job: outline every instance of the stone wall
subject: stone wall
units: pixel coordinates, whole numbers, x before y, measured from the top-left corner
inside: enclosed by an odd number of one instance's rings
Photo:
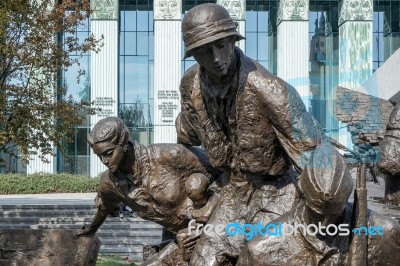
[[[7,230],[0,230],[0,265],[19,265],[42,266],[64,265],[87,266],[91,266],[96,264],[98,252],[100,247],[100,240],[96,235],[85,237],[79,237],[75,236],[76,230],[57,230],[53,229],[49,230],[13,229]]]
[[[353,146],[353,150],[373,161],[379,160],[379,154],[378,149],[379,141],[383,139],[390,114],[394,107],[390,102],[382,99],[359,92],[351,90],[341,87],[337,87],[337,91],[336,114],[339,121],[347,123],[348,127],[347,128],[352,137]]]

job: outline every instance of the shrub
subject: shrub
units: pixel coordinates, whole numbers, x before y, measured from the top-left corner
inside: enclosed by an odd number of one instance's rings
[[[0,194],[31,194],[54,193],[81,193],[96,192],[99,184],[99,177],[91,178],[87,176],[68,174],[64,173],[58,174],[34,174],[30,175],[14,174],[6,174],[0,175]]]

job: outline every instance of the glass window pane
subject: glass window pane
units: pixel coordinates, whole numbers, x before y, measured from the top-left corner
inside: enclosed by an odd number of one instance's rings
[[[148,15],[149,27],[149,31],[153,31],[154,22],[153,17],[153,11],[150,11]]]
[[[88,147],[86,139],[87,138],[88,130],[87,128],[78,128],[77,141],[77,154],[80,155],[88,155]]]
[[[148,11],[138,11],[137,14],[137,31],[148,31],[149,27],[148,26]]]
[[[383,39],[384,41],[383,34],[384,33],[379,33],[378,36],[379,40],[378,38],[379,46],[379,60],[382,61],[384,60],[384,44]]]
[[[119,40],[120,48],[120,54],[123,55],[125,54],[125,32],[120,32],[120,42]]]
[[[373,61],[377,61],[381,60],[379,58],[379,45],[378,40],[379,42],[378,33],[373,33]]]
[[[80,25],[77,28],[78,31],[89,31],[89,19],[84,19],[86,20],[81,21]]]
[[[120,13],[119,24],[120,29],[121,33],[123,31],[125,31],[125,11],[121,11]]]
[[[67,97],[71,96],[74,100],[79,100],[79,88],[77,83],[77,79],[79,71],[79,68],[77,64],[75,64],[71,66],[64,72],[64,86],[66,87],[67,91]],[[73,58],[75,57],[71,56],[69,57]]]
[[[145,56],[126,56],[125,59],[125,103],[136,103],[138,99],[143,102],[147,102],[148,96],[148,58]]]
[[[251,58],[256,59],[257,57],[257,33],[247,33],[246,36],[246,48],[245,46],[246,51],[246,55],[250,57]]]
[[[148,52],[149,56],[149,60],[154,60],[154,36],[153,32],[150,32],[149,35],[149,49],[148,47],[149,51]]]
[[[378,28],[379,22],[379,12],[373,12],[373,32],[378,32],[379,30],[379,26]]]
[[[378,62],[374,61],[373,64],[373,72],[375,72],[378,68]]]
[[[252,31],[250,32],[256,32],[257,30],[257,12],[253,11],[246,11],[246,32]]]
[[[148,55],[148,47],[149,49],[148,40],[148,32],[137,32],[137,55]]]
[[[125,56],[120,56],[119,65],[119,102],[125,102]]]
[[[269,12],[261,11],[259,12],[258,13],[258,31],[261,32],[268,32],[268,22]]]
[[[309,12],[309,32],[315,32],[315,30],[318,25],[318,12]]]
[[[153,98],[154,96],[153,97],[154,83],[154,61],[149,61],[149,98]]]
[[[266,33],[259,33],[258,36],[258,56],[257,60],[268,60],[268,53],[269,49],[268,42],[268,34]]]
[[[136,31],[136,11],[126,11],[125,14],[125,30],[128,31]]]
[[[136,32],[125,32],[125,55],[136,55]]]

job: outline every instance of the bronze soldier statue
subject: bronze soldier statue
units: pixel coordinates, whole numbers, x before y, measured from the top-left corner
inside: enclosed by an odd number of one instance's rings
[[[218,177],[220,173],[212,168],[201,148],[193,148],[178,144],[154,144],[146,147],[138,143],[129,141],[129,132],[122,120],[116,117],[108,117],[99,121],[88,135],[88,140],[93,150],[99,157],[108,170],[102,174],[97,197],[97,212],[92,224],[77,234],[82,235],[95,233],[109,215],[114,214],[119,208],[121,201],[127,205],[143,219],[150,220],[162,225],[172,232],[176,233],[181,229],[187,228],[190,218],[205,222],[218,203],[216,194],[218,189],[218,185],[214,185],[215,193],[210,190],[210,186]]]
[[[176,121],[178,142],[187,145],[204,147],[212,165],[226,172],[231,182],[221,189],[220,203],[207,223],[215,226],[219,224],[226,225],[233,222],[254,224],[258,222],[267,223],[279,217],[292,208],[298,201],[298,194],[294,185],[295,179],[304,168],[313,150],[322,144],[330,146],[320,127],[316,121],[307,111],[299,95],[294,88],[279,78],[273,75],[257,62],[244,55],[235,42],[244,38],[236,30],[237,25],[222,6],[214,4],[203,4],[194,7],[186,13],[182,23],[182,32],[185,45],[185,58],[192,56],[198,62],[183,75],[180,87],[182,109]],[[195,247],[189,265],[234,265],[245,243],[245,236],[228,237],[215,234],[203,234]],[[333,175],[340,173],[343,169],[329,168]]]

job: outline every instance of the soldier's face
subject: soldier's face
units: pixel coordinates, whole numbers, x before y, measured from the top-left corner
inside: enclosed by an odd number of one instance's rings
[[[206,44],[198,48],[193,50],[193,56],[195,59],[208,73],[210,75],[217,78],[222,78],[226,76],[231,65],[234,59],[234,48],[235,38],[232,36],[230,36],[225,38],[217,40],[211,43]]]
[[[116,145],[110,142],[106,141],[98,143],[97,143],[92,146],[93,151],[100,159],[105,166],[112,172],[113,172],[117,171],[120,167],[123,160],[124,155],[125,151],[123,147],[119,145]]]

